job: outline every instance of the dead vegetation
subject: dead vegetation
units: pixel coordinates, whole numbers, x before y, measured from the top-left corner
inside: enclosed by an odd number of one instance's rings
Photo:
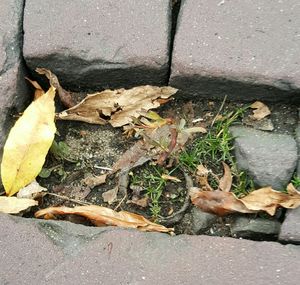
[[[285,194],[267,187],[255,190],[253,185],[245,173],[239,171],[232,155],[233,139],[230,134],[229,128],[232,124],[242,120],[247,108],[237,108],[228,112],[223,111],[226,99],[216,109],[213,102],[207,102],[207,110],[200,118],[195,116],[192,102],[183,104],[180,116],[175,113],[160,115],[152,110],[171,101],[177,90],[171,87],[142,86],[129,89],[108,90],[88,95],[79,103],[75,105],[74,94],[63,89],[56,76],[46,69],[38,69],[38,73],[47,75],[51,87],[46,93],[36,81],[30,81],[36,89],[34,100],[18,120],[12,129],[7,140],[1,165],[2,181],[7,197],[0,197],[0,211],[7,213],[21,213],[29,207],[36,217],[50,219],[68,215],[82,216],[96,226],[110,225],[135,228],[144,231],[171,232],[175,229],[164,226],[173,226],[180,222],[187,210],[193,205],[204,211],[221,216],[237,212],[242,213],[256,213],[262,211],[274,216],[277,207],[294,208],[300,206],[300,193],[290,184]],[[249,107],[254,110],[245,120],[250,124],[267,119],[271,112],[267,106],[261,102],[256,102]],[[67,124],[74,131],[72,136],[70,129],[64,137],[65,141],[54,140],[56,125],[60,125],[63,132]],[[56,92],[67,109],[55,115],[54,99]],[[118,135],[114,136],[107,128],[106,124],[110,124]],[[128,144],[127,150],[121,154],[120,145]],[[54,120],[79,121],[83,124],[59,121]],[[87,146],[86,141],[93,142],[94,147]],[[112,146],[112,151],[106,156],[102,153],[108,151]],[[81,127],[86,123],[95,125],[90,127]],[[123,126],[123,135],[119,128]],[[214,114],[208,109],[215,109]],[[39,185],[36,179],[46,188]],[[17,193],[18,197],[10,197]]]

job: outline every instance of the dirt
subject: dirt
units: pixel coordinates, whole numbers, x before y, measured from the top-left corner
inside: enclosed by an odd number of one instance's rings
[[[114,128],[108,125],[103,126],[91,125],[85,123],[64,121],[57,121],[59,136],[56,136],[56,141],[64,141],[69,147],[68,160],[57,160],[49,153],[45,167],[60,166],[47,178],[38,178],[39,183],[48,188],[50,193],[66,197],[45,196],[40,208],[51,206],[74,206],[79,204],[71,201],[67,198],[78,200],[84,203],[89,203],[109,207],[113,209],[124,210],[140,214],[155,221],[150,210],[151,199],[146,207],[142,207],[130,202],[135,194],[132,179],[129,184],[127,198],[120,192],[116,201],[110,205],[103,201],[102,194],[116,186],[118,182],[118,175],[114,175],[104,184],[91,189],[83,183],[83,179],[88,176],[105,174],[125,151],[137,141],[133,138],[127,139],[120,128]],[[191,127],[193,119],[197,121],[194,125],[207,127],[219,112],[222,102],[206,100],[198,100],[188,102],[179,100],[173,100],[156,110],[162,117],[184,118]],[[185,185],[183,173],[178,170],[173,174],[184,182],[177,183],[168,180],[160,198],[161,216],[166,217],[175,213],[182,208],[187,192]],[[282,104],[269,105],[271,112],[269,118],[274,128],[273,132],[293,134],[297,121],[298,116],[296,107]],[[189,205],[184,216],[179,223],[173,224],[176,234],[185,233],[192,234],[191,216],[190,211],[193,206]],[[219,222],[206,231],[207,235],[230,236],[229,226],[230,218],[224,219],[220,218]],[[228,113],[246,105],[244,103],[226,102],[220,113]],[[134,170],[134,175],[141,175],[148,164]],[[147,197],[147,192],[143,188],[138,194],[140,199]],[[253,112],[249,109],[245,114],[245,119]]]

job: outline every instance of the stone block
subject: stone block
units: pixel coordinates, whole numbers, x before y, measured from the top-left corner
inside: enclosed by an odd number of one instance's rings
[[[248,0],[225,1],[217,0],[212,1],[202,0],[185,0],[182,4],[178,20],[172,59],[170,85],[180,89],[182,95],[214,98],[221,99],[227,94],[229,98],[247,101],[255,99],[262,99],[271,101],[286,100],[300,100],[300,51],[299,47],[300,41],[300,6],[298,0],[281,1],[263,0],[252,1]]]
[[[5,141],[7,133],[14,120],[13,116],[24,110],[25,104],[28,100],[29,90],[24,78],[26,73],[25,70],[21,55],[22,43],[23,40],[22,33],[23,7],[24,1],[16,0],[7,0],[0,3],[0,157],[2,157],[2,148]]]
[[[297,155],[297,147],[295,139],[290,135],[270,133],[249,128],[236,126],[229,129],[234,138],[234,151],[237,162],[237,165],[240,170],[245,170],[250,176],[258,187],[272,186],[276,190],[284,190],[291,179],[296,167],[298,158]]]
[[[24,57],[29,68],[33,70],[37,67],[47,68],[56,74],[65,88],[76,90],[91,90],[98,91],[104,88],[129,87],[135,85],[149,84],[164,85],[168,83],[169,57],[169,47],[171,24],[171,0],[126,0],[122,1],[108,0],[69,0],[65,1],[55,0],[28,0],[25,5],[24,18]]]
[[[280,242],[291,243],[300,244],[300,208],[295,208],[297,209],[291,209],[287,211],[286,217],[282,225],[279,237]]]
[[[72,224],[67,222],[27,219],[0,214],[0,221],[1,225],[0,238],[1,257],[0,262],[0,284],[48,284],[150,284],[205,284],[220,285],[236,283],[261,285],[266,284],[298,284],[300,276],[300,252],[297,246],[290,245],[283,245],[273,242],[258,242],[240,239],[203,236],[195,236],[181,235],[173,237],[166,234],[152,233],[143,233],[136,230],[129,230],[112,227],[98,228]]]

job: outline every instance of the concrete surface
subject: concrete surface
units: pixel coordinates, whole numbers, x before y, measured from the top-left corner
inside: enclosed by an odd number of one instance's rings
[[[181,89],[182,96],[198,96],[222,99],[226,95],[232,99],[248,100],[261,99],[273,101],[282,100],[300,100],[299,90],[300,84],[300,51],[299,47],[300,41],[300,6],[298,0],[283,1],[279,0],[259,0],[255,1],[249,0],[224,1],[218,0],[183,0],[178,20],[172,57],[172,69],[170,81],[171,86]]]
[[[21,56],[22,42],[22,28],[23,0],[8,0],[4,1],[1,1],[0,6],[0,157],[2,157],[2,149],[7,133],[15,119],[12,117],[18,112],[23,111],[26,102],[29,98],[29,90],[25,81],[25,71]]]
[[[1,214],[0,219],[1,226],[0,239],[1,254],[0,265],[0,284],[74,284],[170,284],[208,284],[212,285],[237,284],[253,285],[278,284],[298,284],[300,276],[300,248],[292,245],[286,246],[271,242],[257,242],[245,240],[204,236],[190,236],[184,235],[172,237],[165,234],[151,233],[143,233],[133,230],[125,230],[114,228],[90,228],[65,222],[59,222],[36,220],[28,220]]]
[[[126,87],[145,84],[166,85],[168,81],[170,32],[171,28],[171,0],[127,0],[121,1],[109,0],[70,0],[66,1],[54,0],[27,0],[24,13],[24,46],[23,51],[26,62],[30,69],[34,71],[36,67],[44,67],[49,69],[57,75],[64,87],[75,89],[86,89],[98,91],[104,88]]]

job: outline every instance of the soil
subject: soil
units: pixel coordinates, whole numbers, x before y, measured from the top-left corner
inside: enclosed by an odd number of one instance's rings
[[[100,126],[77,122],[65,121],[57,121],[58,134],[55,141],[64,141],[69,147],[69,152],[67,160],[56,160],[50,152],[45,165],[46,168],[57,167],[48,178],[38,178],[39,183],[52,193],[68,198],[46,195],[40,204],[40,208],[45,208],[49,206],[78,206],[71,199],[112,208],[112,209],[125,210],[139,214],[153,220],[151,216],[150,206],[142,207],[131,203],[134,193],[134,187],[130,180],[127,197],[119,193],[116,201],[110,205],[103,201],[102,194],[116,186],[118,182],[118,175],[110,177],[106,183],[91,189],[82,182],[84,178],[91,175],[99,175],[107,173],[106,169],[111,169],[118,158],[138,140],[131,138],[126,138],[120,128],[114,128],[109,125]],[[162,117],[184,118],[188,124],[192,126],[192,120],[197,120],[196,126],[207,126],[216,116],[220,110],[222,102],[206,100],[197,100],[191,101],[173,100],[156,110]],[[160,215],[166,217],[173,214],[183,207],[187,195],[184,176],[182,172],[178,171],[173,174],[183,182],[179,183],[168,181],[160,199],[161,210]],[[279,104],[268,104],[271,111],[269,118],[274,127],[274,132],[293,134],[298,120],[298,109],[294,106]],[[175,227],[175,234],[187,233],[193,234],[192,225],[191,206],[190,204],[179,222],[172,224],[160,222]],[[205,233],[209,235],[230,236],[230,229],[231,217],[220,218],[216,224]],[[221,113],[227,113],[245,106],[245,104],[234,102],[226,102]],[[141,175],[142,171],[150,165],[144,165],[134,170],[134,175]],[[145,198],[146,192],[144,188],[139,192],[140,198]],[[245,118],[252,113],[251,108],[245,113]],[[82,222],[80,218],[75,218],[75,222]],[[32,216],[32,213],[26,215]],[[74,221],[74,217],[70,218]]]

